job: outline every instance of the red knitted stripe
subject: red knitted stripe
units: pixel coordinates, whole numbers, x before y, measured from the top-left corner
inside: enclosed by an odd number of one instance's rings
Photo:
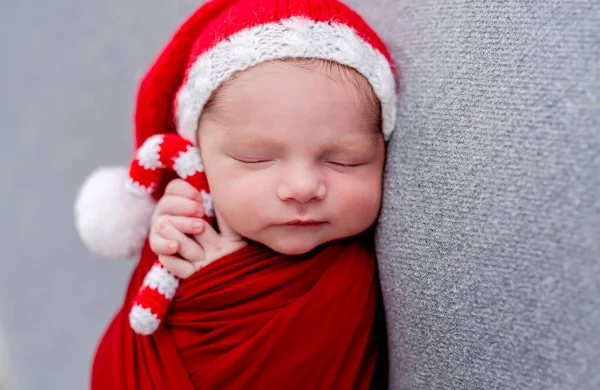
[[[136,158],[132,163],[130,167],[129,175],[135,182],[141,185],[146,188],[154,189],[161,179],[161,175],[162,169],[148,170],[141,166]]]
[[[189,146],[193,146],[192,143],[184,139],[176,134],[164,134],[164,140],[161,145],[161,149],[159,153],[160,160],[163,164],[163,165],[169,169],[172,169],[174,163],[173,159],[179,156],[180,153],[187,151]]]
[[[185,180],[197,189],[206,191],[208,194],[209,190],[207,178],[205,173],[201,172],[197,172],[197,173],[189,177]]]
[[[167,168],[172,169],[174,164],[174,158],[178,157],[180,153],[188,151],[188,149],[195,146],[190,142],[176,134],[165,134],[163,142],[161,146],[161,150],[159,154],[160,160]],[[209,192],[208,182],[204,172],[196,172],[195,174],[187,177],[186,181],[199,190],[203,190]]]
[[[133,305],[137,305],[143,308],[148,309],[154,314],[161,320],[163,319],[169,306],[170,301],[163,295],[155,289],[153,289],[147,286],[143,286],[140,290],[133,302]]]

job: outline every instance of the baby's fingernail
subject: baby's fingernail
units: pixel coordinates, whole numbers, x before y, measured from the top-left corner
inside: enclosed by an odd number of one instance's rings
[[[204,208],[200,206],[200,207],[197,208],[196,213],[197,215],[202,217],[203,215],[204,217]]]
[[[169,242],[168,244],[168,248],[171,252],[172,251],[177,249],[177,243],[175,242]]]
[[[203,223],[200,221],[196,221],[192,222],[192,229],[196,231],[202,229],[203,227]]]

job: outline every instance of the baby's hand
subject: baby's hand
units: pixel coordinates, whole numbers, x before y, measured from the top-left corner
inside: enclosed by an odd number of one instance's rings
[[[224,221],[219,221],[221,233],[217,233],[207,221],[203,219],[205,211],[203,206],[201,194],[192,185],[181,179],[177,179],[169,183],[163,196],[159,201],[152,219],[152,224],[149,239],[151,249],[158,254],[159,260],[166,269],[181,279],[185,279],[200,269],[216,260],[241,248],[246,245],[245,240],[227,226]]]
[[[175,179],[169,183],[162,198],[159,200],[152,218],[149,240],[151,249],[156,253],[164,267],[179,278],[187,278],[196,271],[195,263],[200,261],[205,257],[202,248],[193,238],[187,236],[203,232],[205,225],[203,218],[205,212],[200,192],[187,182],[181,179]],[[178,253],[181,257],[176,256]]]

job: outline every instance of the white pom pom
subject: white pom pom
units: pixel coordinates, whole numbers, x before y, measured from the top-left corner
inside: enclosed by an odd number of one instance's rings
[[[77,230],[82,240],[92,252],[106,257],[117,258],[131,258],[140,252],[149,231],[151,217],[156,204],[150,196],[144,197],[138,197],[127,190],[128,170],[123,167],[106,167],[97,169],[84,182],[79,192],[75,205],[75,220]]]

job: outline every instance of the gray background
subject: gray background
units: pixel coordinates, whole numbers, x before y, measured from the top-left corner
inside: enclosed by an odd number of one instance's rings
[[[138,79],[173,31],[198,2],[178,0],[152,1],[92,1],[70,0],[38,1],[0,1],[0,117],[2,121],[2,139],[0,146],[0,200],[0,243],[4,251],[0,273],[0,318],[8,343],[16,389],[87,389],[90,360],[98,338],[121,300],[132,263],[113,261],[93,257],[80,242],[73,226],[72,207],[76,192],[83,179],[98,165],[126,164],[132,151],[132,112]]]

